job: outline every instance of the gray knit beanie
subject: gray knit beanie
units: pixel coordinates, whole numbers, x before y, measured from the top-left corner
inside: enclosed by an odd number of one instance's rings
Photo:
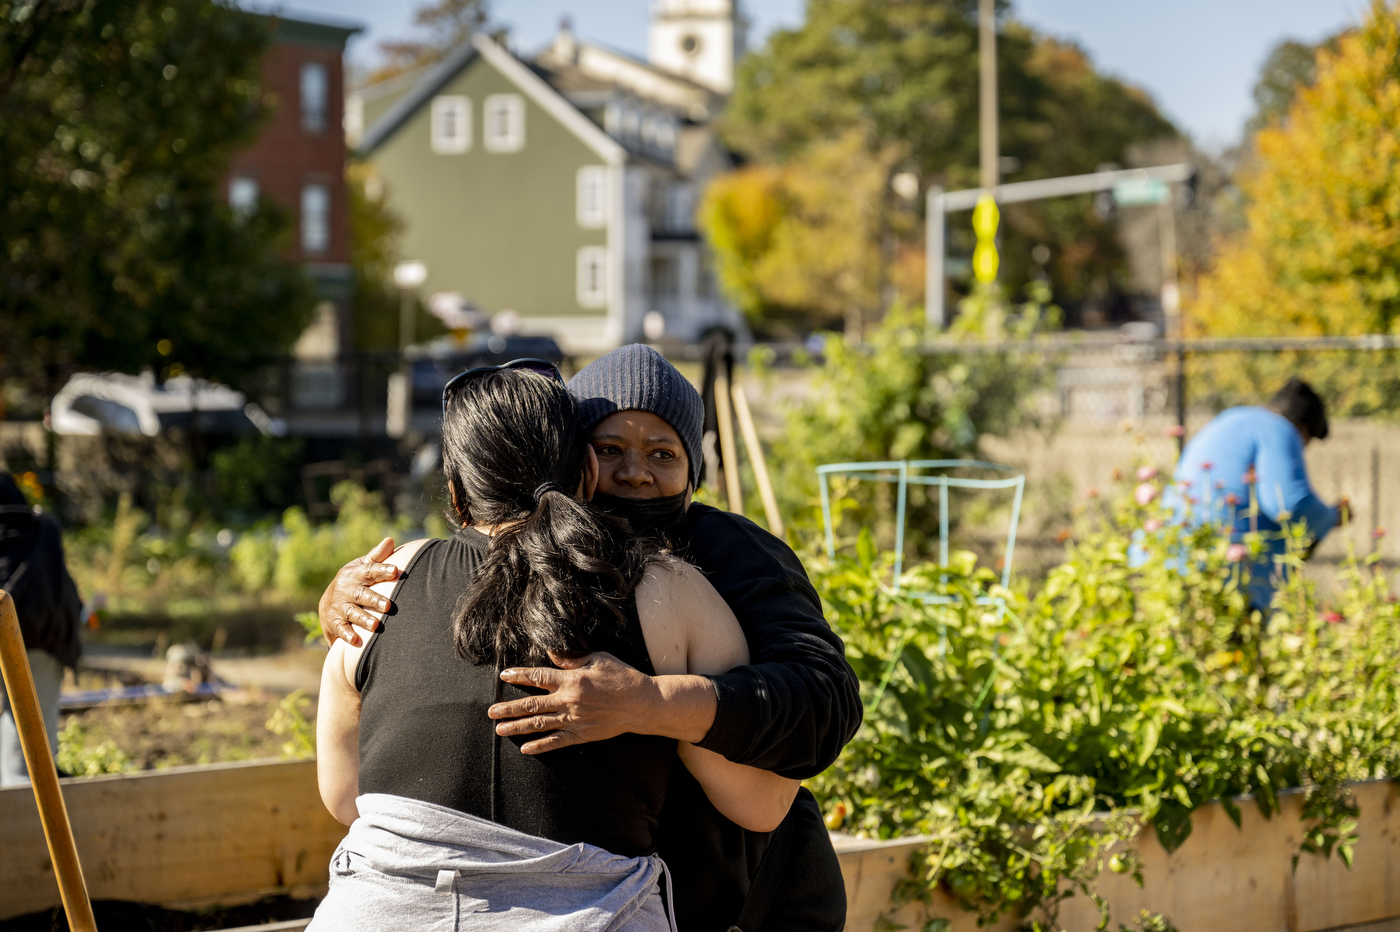
[[[704,407],[700,394],[688,380],[657,351],[644,344],[632,344],[621,347],[594,361],[577,373],[566,387],[579,403],[584,428],[589,429],[605,418],[620,411],[637,410],[652,413],[670,424],[679,436],[689,460],[692,485],[698,488],[701,468],[703,464],[701,442],[704,418]]]

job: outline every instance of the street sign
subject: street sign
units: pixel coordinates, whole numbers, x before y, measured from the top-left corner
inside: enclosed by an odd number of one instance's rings
[[[995,200],[990,194],[983,194],[978,200],[972,216],[972,224],[977,237],[977,242],[972,261],[973,272],[978,281],[984,284],[995,282],[999,266],[999,259],[995,239],[999,223],[999,210]]]
[[[1125,179],[1115,182],[1112,189],[1113,200],[1119,207],[1157,205],[1166,203],[1169,197],[1170,189],[1167,182],[1158,178],[1145,177]]]

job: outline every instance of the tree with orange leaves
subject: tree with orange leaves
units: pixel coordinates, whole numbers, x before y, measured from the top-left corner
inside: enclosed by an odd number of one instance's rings
[[[1384,0],[1375,0],[1361,27],[1338,38],[1334,50],[1318,50],[1314,84],[1300,89],[1285,118],[1257,132],[1253,167],[1241,185],[1248,202],[1246,229],[1221,243],[1214,269],[1201,280],[1198,293],[1188,310],[1193,331],[1212,335],[1345,335],[1400,332],[1400,114],[1400,21]]]

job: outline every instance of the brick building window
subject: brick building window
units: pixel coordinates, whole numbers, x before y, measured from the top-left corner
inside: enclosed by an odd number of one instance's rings
[[[323,132],[327,129],[329,98],[329,77],[326,65],[319,63],[308,62],[302,64],[300,70],[300,114],[302,130],[316,134]]]
[[[606,169],[602,166],[585,166],[578,169],[577,176],[577,190],[576,215],[578,224],[584,228],[600,228],[606,225],[607,215],[606,192]]]
[[[310,183],[303,186],[301,194],[301,245],[304,252],[313,254],[326,252],[330,243],[330,202],[328,185],[321,183]]]
[[[523,98],[517,94],[490,95],[485,99],[483,108],[484,128],[483,137],[485,149],[491,152],[515,152],[523,148],[525,140],[525,110]]]
[[[431,147],[434,152],[442,154],[459,154],[468,151],[471,146],[471,106],[469,98],[462,96],[438,96],[432,101],[430,118],[431,126]]]
[[[577,280],[576,293],[579,306],[586,308],[601,308],[607,305],[607,248],[600,246],[590,246],[579,249],[577,256]]]
[[[248,177],[232,177],[229,182],[228,199],[231,210],[239,217],[246,217],[255,212],[260,191],[257,179]]]

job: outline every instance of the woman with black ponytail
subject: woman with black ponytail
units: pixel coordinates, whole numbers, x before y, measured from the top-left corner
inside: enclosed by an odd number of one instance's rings
[[[486,709],[537,692],[502,681],[511,669],[608,652],[649,678],[661,703],[670,689],[748,662],[747,644],[731,611],[697,570],[663,552],[655,537],[635,538],[624,521],[585,506],[597,485],[598,463],[573,401],[548,363],[522,362],[460,375],[444,392],[443,461],[457,532],[448,540],[418,541],[399,549],[390,560],[404,571],[396,584],[384,584],[395,606],[363,647],[337,640],[325,662],[318,720],[318,775],[325,805],[352,829],[332,860],[330,892],[318,910],[312,929],[419,929],[441,921],[461,929],[673,930],[665,866],[655,854],[655,830],[677,754],[724,816],[755,831],[773,830],[790,808],[798,782],[728,761],[673,736],[629,734],[540,754],[521,754],[524,738],[499,737]]]

